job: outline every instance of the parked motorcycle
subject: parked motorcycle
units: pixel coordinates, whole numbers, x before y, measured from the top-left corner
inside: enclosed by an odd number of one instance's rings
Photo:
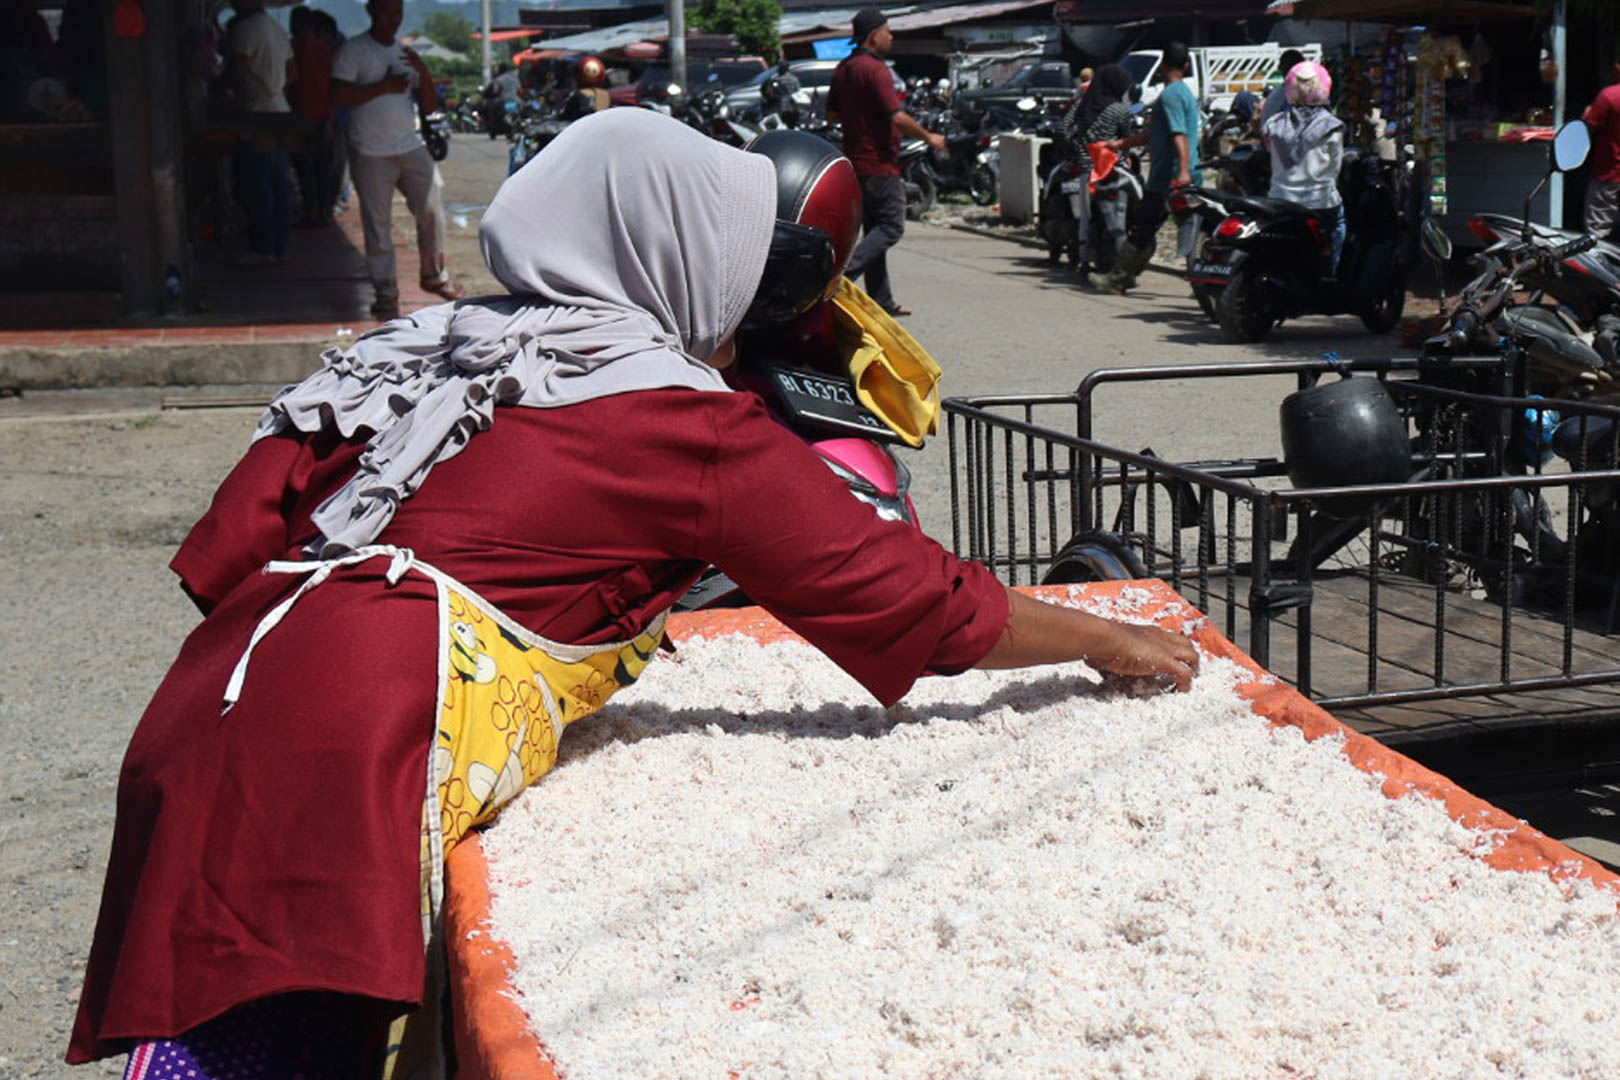
[[[447,157],[451,128],[451,123],[446,113],[440,110],[428,111],[419,111],[419,128],[424,143],[434,161],[443,161]]]
[[[932,159],[931,149],[923,139],[907,138],[902,141],[899,151],[899,165],[906,196],[906,217],[911,220],[919,220],[936,205],[939,183]]]
[[[869,503],[880,518],[921,528],[910,495],[911,474],[892,449],[909,443],[888,422],[861,403],[854,379],[838,348],[819,345],[840,333],[830,321],[819,323],[812,317],[787,328],[745,328],[736,366],[726,377],[736,388],[755,393],[779,422],[804,440],[861,501]],[[728,576],[712,566],[675,606],[683,610],[747,605],[750,600]],[[826,301],[818,314],[826,320],[834,319],[833,301]]]
[[[1556,229],[1501,214],[1482,213],[1468,223],[1470,231],[1488,244],[1483,256],[1497,262],[1511,260],[1515,251],[1527,245],[1540,252],[1557,247],[1569,252],[1564,258],[1540,258],[1518,272],[1517,283],[1532,293],[1528,302],[1544,314],[1533,317],[1588,340],[1605,364],[1620,364],[1620,246],[1600,239],[1578,251],[1574,242],[1586,235],[1577,231]]]
[[[1055,265],[1066,257],[1073,266],[1081,263],[1078,227],[1083,199],[1090,199],[1089,237],[1090,265],[1101,273],[1113,268],[1116,257],[1115,236],[1122,236],[1130,209],[1140,202],[1144,192],[1139,157],[1133,153],[1122,156],[1096,142],[1087,148],[1094,168],[1087,175],[1074,154],[1065,155],[1045,174],[1040,205],[1041,232],[1047,244],[1048,261]]]
[[[1372,334],[1392,331],[1404,310],[1406,286],[1402,254],[1405,249],[1404,174],[1400,166],[1347,151],[1339,182],[1346,215],[1347,233],[1337,274],[1331,269],[1332,211],[1315,211],[1282,199],[1229,195],[1222,201],[1228,212],[1188,271],[1201,304],[1212,303],[1224,334],[1237,341],[1262,341],[1280,321],[1309,314],[1355,314]]]

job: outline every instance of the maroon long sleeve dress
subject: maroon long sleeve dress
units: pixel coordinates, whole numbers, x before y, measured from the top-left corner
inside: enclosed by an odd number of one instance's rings
[[[257,572],[268,559],[294,559],[313,534],[309,513],[352,474],[362,447],[330,437],[276,437],[258,441],[226,480],[171,565],[208,615],[187,640],[136,729],[120,777],[116,826],[103,900],[68,1060],[78,1062],[123,1051],[136,1039],[174,1036],[253,998],[289,991],[322,989],[414,1005],[423,987],[418,858],[425,770],[437,701],[434,584],[416,574],[385,586],[386,559],[344,568],[306,595],[257,647],[237,706],[221,715],[222,691],[255,626],[301,579]],[[709,562],[725,570],[759,603],[826,653],[886,704],[898,700],[922,673],[954,673],[979,662],[999,636],[1008,615],[1004,591],[988,573],[854,499],[808,447],[773,421],[751,395],[664,390],[636,392],[548,410],[507,408],[457,456],[439,464],[380,537],[466,583],[525,627],[554,641],[596,643],[631,638],[674,602]]]

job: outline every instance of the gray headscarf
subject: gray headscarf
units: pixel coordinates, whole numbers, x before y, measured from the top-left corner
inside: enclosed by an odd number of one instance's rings
[[[328,350],[321,370],[279,394],[260,421],[254,439],[286,431],[372,433],[356,474],[311,515],[322,536],[307,551],[320,558],[334,558],[373,541],[437,462],[448,459],[493,422],[497,404],[550,408],[635,390],[675,387],[724,392],[722,375],[704,361],[737,330],[763,271],[775,215],[775,174],[771,160],[714,142],[686,125],[648,110],[622,108],[604,111],[574,123],[501,187],[481,220],[480,240],[487,264],[510,293],[429,307],[367,333],[346,350]]]

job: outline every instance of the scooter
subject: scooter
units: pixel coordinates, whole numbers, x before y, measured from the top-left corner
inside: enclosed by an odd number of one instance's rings
[[[830,300],[817,312],[787,328],[745,329],[739,343],[737,364],[726,376],[735,389],[755,393],[777,421],[803,439],[858,499],[871,505],[879,518],[921,529],[910,494],[911,474],[891,448],[908,444],[885,420],[862,404],[853,378],[838,349],[820,344],[836,337]],[[675,606],[680,610],[744,606],[752,602],[736,583],[717,568],[710,567]]]
[[[447,157],[451,128],[450,118],[441,110],[427,111],[419,111],[419,128],[424,143],[434,161],[443,161]]]
[[[1074,155],[1060,160],[1047,173],[1041,197],[1040,229],[1047,244],[1049,262],[1055,265],[1066,257],[1072,265],[1080,265],[1080,245],[1077,229],[1083,199],[1090,199],[1091,208],[1088,243],[1091,254],[1090,265],[1100,273],[1112,269],[1117,255],[1115,237],[1123,235],[1130,210],[1144,197],[1139,158],[1133,154],[1121,156],[1097,142],[1087,147],[1094,169],[1084,176]]]
[[[898,159],[906,197],[906,217],[910,220],[919,220],[934,207],[937,201],[939,182],[932,161],[930,147],[923,139],[908,138],[903,140],[899,149]]]
[[[1546,320],[1589,341],[1606,365],[1620,364],[1620,246],[1597,239],[1592,244],[1561,259],[1541,259],[1521,273],[1519,283],[1532,294],[1528,302],[1547,312]],[[1556,246],[1568,248],[1585,233],[1553,228],[1501,214],[1482,213],[1468,223],[1470,232],[1488,244],[1483,256],[1493,258],[1508,256],[1524,241],[1543,247]]]
[[[1280,321],[1309,314],[1355,314],[1370,333],[1386,333],[1396,326],[1404,309],[1406,287],[1402,253],[1406,246],[1401,187],[1406,176],[1398,165],[1348,152],[1339,180],[1346,216],[1347,234],[1337,274],[1331,269],[1332,211],[1315,211],[1285,200],[1232,195],[1223,200],[1230,215],[1217,226],[1202,255],[1188,269],[1208,293],[1219,291],[1213,302],[1221,328],[1229,338],[1244,342],[1262,341]]]

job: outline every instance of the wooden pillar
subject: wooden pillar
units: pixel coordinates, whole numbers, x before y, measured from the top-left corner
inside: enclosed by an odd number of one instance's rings
[[[120,278],[124,309],[128,312],[157,312],[162,300],[162,270],[158,261],[152,217],[154,183],[152,173],[150,125],[152,106],[147,67],[145,38],[124,38],[112,32],[114,0],[102,0],[100,7],[106,45],[110,140],[112,144],[117,230],[121,252]],[[162,0],[148,6],[162,6]]]
[[[120,37],[111,31],[113,0],[104,0],[102,11],[106,28],[110,135],[112,141],[117,228],[122,256],[120,277],[125,311],[151,315],[165,310],[164,278],[167,267],[176,267],[184,283],[191,281],[184,202],[183,115],[178,52],[181,29],[172,0],[145,0],[146,32],[137,38]]]
[[[146,0],[149,29],[144,38],[149,88],[149,159],[152,181],[152,221],[155,264],[160,284],[168,266],[180,271],[183,288],[189,291],[193,279],[185,202],[185,106],[179,50],[183,35],[178,5],[170,0]],[[167,306],[167,298],[160,295],[160,304]]]

